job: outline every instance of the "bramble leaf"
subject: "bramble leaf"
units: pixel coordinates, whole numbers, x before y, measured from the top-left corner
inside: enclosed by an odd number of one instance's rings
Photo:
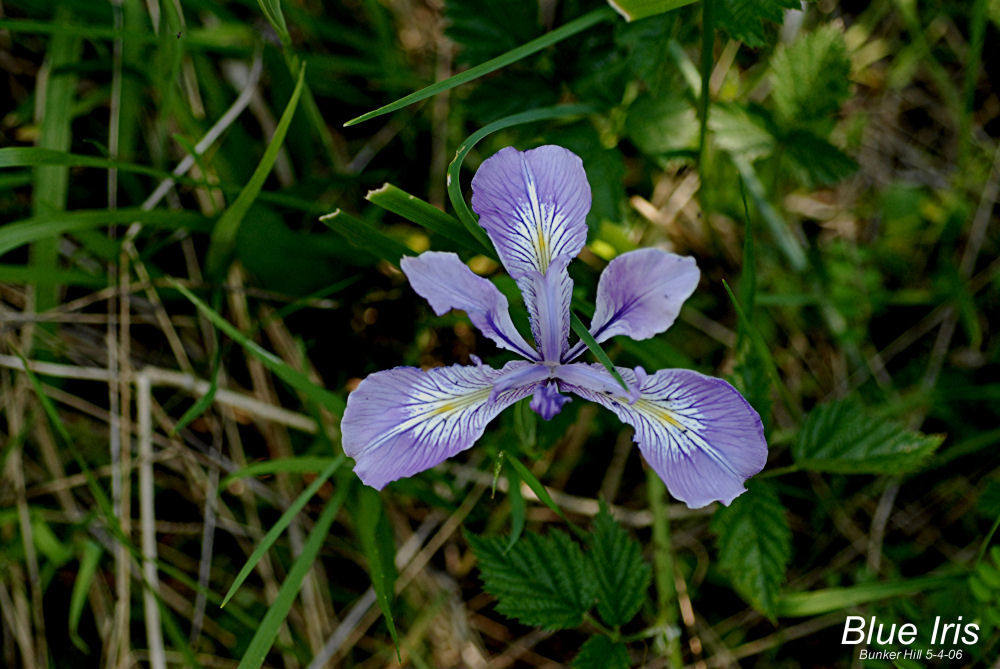
[[[784,150],[799,181],[809,187],[817,187],[835,183],[847,177],[857,170],[858,165],[855,161],[838,148],[826,140],[809,131],[797,129],[784,138]]]
[[[597,611],[606,624],[613,626],[627,624],[635,615],[641,606],[650,582],[651,572],[649,565],[643,561],[639,544],[612,517],[602,501],[599,514],[595,517],[591,543],[591,554],[597,586]]]
[[[800,37],[792,44],[779,46],[771,60],[772,96],[779,122],[785,126],[806,125],[813,121],[827,119],[836,113],[850,92],[850,76],[851,65],[842,33],[836,26],[826,25]]]
[[[732,38],[743,42],[752,47],[762,46],[767,43],[764,21],[775,23],[781,26],[785,9],[798,9],[802,6],[800,0],[716,0],[716,21]]]
[[[595,594],[595,581],[591,566],[579,546],[564,532],[554,530],[545,537],[528,532],[507,551],[507,540],[503,537],[480,537],[467,533],[467,538],[477,558],[486,591],[498,599],[497,611],[524,624],[553,630],[577,627],[583,622],[583,616],[592,606]]]
[[[841,473],[862,473],[881,474],[914,471],[943,442],[944,435],[928,435],[909,429],[899,423],[868,413],[857,398],[852,397],[817,406],[809,413],[792,447],[792,454],[797,464],[803,469]]]
[[[613,641],[609,637],[601,635],[590,638],[581,646],[580,651],[572,663],[573,669],[628,669],[631,665],[626,646],[622,643]]]
[[[729,578],[735,590],[759,611],[773,621],[776,617],[779,591],[784,579],[791,552],[791,533],[785,513],[785,509],[773,488],[765,482],[753,481],[748,483],[748,492],[738,498],[728,507],[721,508],[713,518],[712,528],[718,535],[719,567]]]

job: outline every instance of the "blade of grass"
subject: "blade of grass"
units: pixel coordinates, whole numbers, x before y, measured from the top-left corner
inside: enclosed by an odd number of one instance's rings
[[[504,552],[507,553],[514,546],[524,530],[526,515],[526,504],[520,486],[522,480],[514,466],[506,467],[506,474],[508,482],[508,497],[511,509],[511,532],[509,540]]]
[[[368,564],[370,576],[378,605],[385,619],[396,649],[397,659],[401,664],[398,635],[391,608],[396,577],[394,545],[391,526],[387,522],[381,497],[377,492],[366,487],[362,492],[356,514],[357,534]]]
[[[807,267],[807,260],[802,244],[793,234],[784,220],[767,199],[766,192],[753,167],[746,159],[736,155],[730,156],[765,223],[772,237],[795,272],[800,273]]]
[[[397,110],[485,75],[513,63],[601,22],[614,19],[616,13],[608,7],[600,7],[548,33],[463,72],[431,85],[384,106],[347,121],[344,125],[351,126]]]
[[[44,104],[36,106],[42,115],[39,126],[38,147],[46,149],[64,151],[69,149],[72,135],[72,110],[77,82],[76,71],[69,67],[78,62],[83,42],[75,33],[52,35],[47,52],[44,70],[47,74],[44,78]],[[53,215],[66,209],[69,175],[68,169],[61,166],[37,166],[35,170],[34,187],[32,191],[32,211],[35,216]],[[32,244],[30,265],[49,275],[59,267],[58,256],[59,235],[37,237]],[[59,284],[50,278],[44,278],[35,285],[34,308],[39,312],[46,311],[58,304]],[[56,7],[54,22],[64,25],[74,24],[71,8],[64,3]]]
[[[780,596],[777,605],[777,614],[782,617],[812,616],[839,610],[910,593],[924,592],[941,588],[951,585],[967,576],[963,575],[937,576],[881,583],[865,584],[842,588],[832,588],[809,592],[791,593]]]
[[[321,473],[336,461],[342,460],[344,455],[332,457],[312,456],[304,456],[285,458],[281,458],[255,463],[228,475],[220,482],[218,487],[220,491],[226,489],[230,483],[241,478],[253,477],[278,473]]]
[[[608,356],[589,332],[587,328],[575,313],[571,312],[571,328],[580,338],[587,347],[607,369],[612,376],[627,394],[632,391],[621,376]]]
[[[148,226],[172,229],[188,229],[204,233],[210,229],[210,220],[194,212],[157,210],[146,211],[136,208],[113,210],[85,210],[38,216],[0,226],[0,256],[25,244],[30,244],[41,239],[49,239],[79,231],[100,228],[115,224],[137,221]]]
[[[320,221],[347,240],[352,245],[392,264],[398,267],[401,257],[408,255],[413,255],[413,251],[400,242],[381,232],[371,223],[348,214],[339,209],[320,217]]]
[[[698,0],[608,0],[609,4],[628,21],[633,21],[667,12],[693,3]]]
[[[562,510],[555,502],[544,486],[531,471],[531,470],[512,454],[507,451],[505,457],[520,477],[536,495],[540,500],[560,517],[578,537],[586,541],[588,537],[587,533],[569,519]]]
[[[309,536],[299,556],[295,561],[280,588],[277,597],[262,619],[237,669],[257,669],[262,666],[294,601],[310,568],[311,568],[348,493],[350,486],[344,485],[339,487],[335,495],[327,504]]]
[[[327,462],[326,466],[307,488],[296,499],[269,530],[256,547],[237,575],[220,604],[220,608],[225,607],[264,555],[271,547],[305,505],[346,460],[346,456],[342,454]],[[244,473],[254,468],[252,466],[246,469],[229,476],[218,486],[220,490],[225,488],[227,482],[241,476],[256,475],[252,473]],[[293,469],[284,469],[277,467],[271,471],[296,471]]]
[[[427,202],[407,193],[389,182],[380,187],[367,193],[366,199],[380,207],[443,236],[455,243],[476,252],[485,254],[495,258],[496,253],[492,246],[484,243],[480,238],[474,236],[455,218]]]
[[[84,605],[86,601],[103,549],[101,545],[92,540],[87,540],[84,544],[80,557],[79,566],[72,590],[69,609],[68,625],[70,640],[76,647],[86,654],[90,653],[89,647],[78,634],[78,628]]]
[[[305,81],[305,64],[300,67],[296,85],[263,156],[245,187],[216,223],[211,236],[206,262],[206,271],[209,276],[220,276],[228,259],[233,251],[239,227],[248,210],[256,199],[277,158],[287,132],[298,105]]]
[[[341,398],[313,382],[306,376],[273,354],[265,350],[246,336],[182,285],[173,279],[168,279],[169,283],[201,311],[213,324],[263,363],[265,367],[316,404],[325,407],[338,416],[342,415],[345,405]]]
[[[462,194],[460,179],[460,172],[464,159],[477,143],[490,134],[516,125],[545,120],[588,114],[597,111],[593,106],[582,105],[561,105],[527,111],[503,118],[488,124],[468,137],[459,148],[447,171],[447,187],[449,198],[458,217],[471,235],[487,248],[492,248],[492,244],[485,232],[478,224],[477,219],[466,203]]]

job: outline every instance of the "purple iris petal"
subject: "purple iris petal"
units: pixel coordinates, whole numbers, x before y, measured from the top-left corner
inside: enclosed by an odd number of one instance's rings
[[[618,368],[628,384],[637,383],[641,396],[632,406],[606,394],[583,387],[566,387],[581,396],[610,408],[621,420],[635,427],[634,439],[647,461],[664,481],[672,495],[692,508],[699,508],[717,500],[727,505],[745,490],[744,481],[762,469],[766,461],[767,449],[759,416],[733,387],[724,381],[687,370],[661,370],[652,375],[636,374],[630,370]]]
[[[570,306],[573,284],[566,269],[571,258],[567,256],[557,256],[552,262],[544,275],[532,270],[517,282],[523,293],[525,305],[528,309],[532,332],[544,362],[559,362],[567,347],[570,327]]]
[[[593,365],[581,363],[559,365],[554,372],[555,377],[573,386],[589,389],[591,391],[608,395],[629,403],[633,403],[640,397],[637,384],[630,384],[630,391],[627,395],[622,387],[602,365]]]
[[[553,259],[563,255],[575,257],[583,247],[587,234],[586,217],[591,205],[590,187],[580,158],[563,147],[550,145],[523,152],[507,146],[483,162],[473,179],[472,207],[480,216],[479,222],[493,241],[501,260],[511,276],[517,280],[532,270],[544,275]]]
[[[474,366],[455,365],[427,370],[409,367],[400,367],[371,374],[349,395],[341,426],[344,453],[356,460],[355,471],[364,483],[378,489],[390,482],[423,471],[472,446],[482,434],[487,423],[506,407],[531,394],[536,384],[516,386],[491,398],[494,382],[505,375],[530,363],[519,361],[509,363],[500,371],[484,365]]]
[[[598,284],[595,313],[590,330],[596,341],[601,342],[621,333],[635,340],[647,339],[668,329],[676,319],[683,303],[695,291],[699,278],[699,271],[692,257],[683,257],[654,248],[646,248],[625,253],[613,259],[604,270]]]
[[[529,406],[534,411],[547,421],[560,412],[563,405],[572,399],[559,393],[559,389],[556,381],[551,381],[537,386]]]
[[[429,302],[437,315],[442,315],[452,309],[464,310],[477,328],[499,346],[517,353],[531,360],[535,360],[539,357],[515,328],[510,318],[507,299],[490,281],[473,273],[455,253],[425,252],[414,258],[405,256],[399,263],[414,290]]]

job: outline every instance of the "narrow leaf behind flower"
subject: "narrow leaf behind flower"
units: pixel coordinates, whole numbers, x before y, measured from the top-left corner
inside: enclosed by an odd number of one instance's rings
[[[343,125],[350,126],[399,109],[478,78],[513,63],[601,22],[613,19],[615,14],[609,7],[603,7],[592,11],[556,29],[506,53],[444,80],[431,85],[384,106],[348,121]]]
[[[458,245],[489,256],[496,259],[496,253],[491,244],[484,244],[481,239],[472,235],[457,219],[425,201],[402,190],[389,182],[379,188],[371,191],[366,196],[367,200],[418,225],[447,238]]]
[[[575,314],[571,312],[571,329],[578,335],[588,348],[606,368],[612,376],[625,391],[627,394],[630,390],[610,359],[593,337],[585,326]]]
[[[382,500],[378,492],[366,486],[362,489],[356,513],[356,530],[363,551],[368,561],[369,572],[378,605],[385,619],[391,636],[396,646],[397,659],[400,659],[399,642],[391,608],[397,574],[395,564],[395,547],[391,527],[384,512]]]
[[[343,237],[354,246],[397,267],[401,258],[406,255],[414,255],[408,247],[377,229],[372,223],[357,218],[339,209],[331,213],[320,217],[320,220],[332,230]]]
[[[586,533],[576,525],[572,523],[562,510],[555,502],[544,486],[531,471],[531,470],[517,459],[514,455],[507,453],[506,458],[519,475],[529,487],[543,503],[556,513],[573,531],[578,536],[582,538],[586,538]]]

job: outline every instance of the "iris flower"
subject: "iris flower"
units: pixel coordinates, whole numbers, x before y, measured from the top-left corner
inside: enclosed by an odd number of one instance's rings
[[[474,357],[474,364],[432,368],[399,367],[370,374],[349,396],[341,425],[344,452],[356,461],[355,471],[364,483],[378,489],[395,480],[421,472],[470,447],[481,437],[487,424],[505,408],[530,396],[530,407],[547,421],[559,412],[571,393],[606,407],[635,429],[634,442],[673,496],[695,509],[716,501],[728,504],[745,490],[744,481],[764,468],[767,448],[759,415],[728,382],[685,369],[667,369],[648,374],[641,368],[616,368],[630,390],[626,391],[602,365],[574,362],[587,348],[582,341],[569,345],[572,284],[566,267],[585,245],[591,194],[581,158],[561,147],[549,145],[522,152],[508,146],[485,161],[474,176],[472,204],[502,263],[523,293],[535,346],[530,345],[512,324],[506,298],[490,281],[473,273],[456,254],[430,251],[401,260],[401,268],[414,290],[428,301],[437,315],[463,309],[476,327],[495,344],[522,357],[495,370]],[[607,265],[598,282],[595,313],[589,331],[598,343],[621,334],[641,341],[668,329],[700,280],[695,260],[650,247],[621,254]]]

